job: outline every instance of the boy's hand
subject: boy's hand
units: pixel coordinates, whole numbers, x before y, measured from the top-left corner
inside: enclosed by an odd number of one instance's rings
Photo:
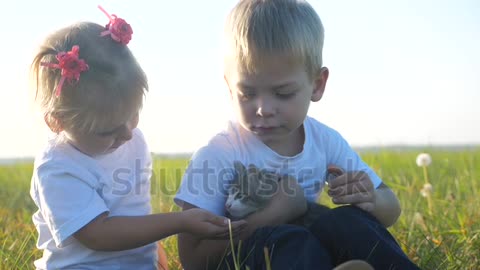
[[[218,239],[229,239],[229,233],[228,218],[223,217],[215,215],[205,210],[198,208],[193,208],[188,210],[181,212],[184,216],[185,228],[186,232],[190,233],[194,235],[199,238]],[[234,236],[242,232],[245,227],[247,223],[243,220],[238,220],[240,221],[231,222],[232,233]]]
[[[307,203],[304,194],[304,190],[293,176],[287,175],[280,175],[274,172],[264,169],[259,168],[252,163],[246,167],[240,162],[236,161],[234,164],[235,170],[239,181],[244,183],[249,182],[244,179],[260,179],[262,183],[260,187],[256,185],[251,186],[253,189],[248,192],[254,192],[257,200],[264,200],[265,207],[260,210],[256,211],[247,217],[249,224],[245,232],[240,238],[244,239],[257,229],[266,226],[272,226],[289,223],[305,213],[307,209]]]
[[[333,203],[338,204],[352,204],[368,212],[373,212],[375,205],[375,190],[369,176],[364,172],[359,171],[343,173],[343,170],[335,166],[329,165],[328,168],[328,173],[337,177],[335,177],[330,179],[328,183],[329,187],[328,195],[332,198]]]

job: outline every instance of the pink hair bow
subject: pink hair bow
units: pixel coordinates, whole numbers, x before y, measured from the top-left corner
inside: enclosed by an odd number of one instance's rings
[[[56,56],[57,61],[58,59],[58,64],[41,62],[41,66],[57,69],[61,69],[61,79],[57,86],[55,93],[56,97],[60,96],[64,82],[68,79],[69,82],[72,83],[79,80],[81,72],[88,70],[88,66],[83,59],[79,59],[79,45],[73,46],[71,51],[65,52],[59,52]]]
[[[107,12],[99,5],[98,7],[109,19],[109,23],[105,26],[106,30],[99,35],[103,36],[110,35],[112,39],[125,45],[127,45],[131,39],[133,31],[130,25],[123,19],[119,18],[113,14],[111,15]]]

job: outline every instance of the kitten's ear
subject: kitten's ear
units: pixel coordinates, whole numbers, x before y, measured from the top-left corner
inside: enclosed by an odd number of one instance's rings
[[[244,176],[246,175],[246,171],[247,171],[245,166],[240,162],[238,161],[234,161],[234,167],[235,171],[238,176]]]
[[[235,160],[233,166],[234,164],[235,175],[233,181],[235,183],[241,183],[242,181],[242,179],[246,178],[246,169],[244,165],[240,162]]]
[[[274,172],[264,169],[260,172],[260,173],[262,180],[262,182],[267,184],[270,185],[274,185],[278,182],[280,178],[279,175]]]
[[[248,193],[248,196],[252,197],[256,197],[258,193],[258,188],[259,188],[261,184],[260,182],[261,180],[259,174],[254,171],[250,170],[249,169],[248,177],[246,177],[245,182],[245,189]]]

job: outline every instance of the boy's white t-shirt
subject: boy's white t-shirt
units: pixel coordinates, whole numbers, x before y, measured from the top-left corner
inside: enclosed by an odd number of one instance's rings
[[[150,197],[151,157],[142,134],[139,129],[134,129],[132,139],[125,143],[113,152],[108,154],[93,158],[81,153],[68,143],[61,142],[56,136],[50,140],[42,153],[36,157],[35,161],[30,193],[33,200],[39,209],[33,216],[33,222],[39,234],[37,247],[43,250],[43,257],[35,261],[35,268],[41,269],[156,269],[156,242],[136,249],[114,252],[95,251],[85,247],[72,235],[100,214],[107,212],[109,216],[135,216],[151,214]]]
[[[328,165],[332,164],[340,167],[347,171],[363,171],[368,174],[376,189],[382,182],[372,169],[365,164],[358,155],[338,132],[314,119],[307,116],[303,125],[305,136],[303,151],[295,156],[289,157],[279,155],[258,139],[255,135],[241,127],[238,122],[229,122],[227,129],[213,137],[207,144],[195,152],[183,177],[181,185],[174,200],[180,207],[185,202],[210,211],[218,215],[225,215],[225,206],[227,189],[234,176],[233,161],[240,161],[246,166],[253,164],[261,169],[266,169],[282,175],[287,174],[294,176],[304,189],[307,200],[316,201],[324,185]]]

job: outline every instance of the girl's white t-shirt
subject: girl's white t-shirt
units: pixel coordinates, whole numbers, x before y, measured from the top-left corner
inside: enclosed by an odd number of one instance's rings
[[[33,216],[33,221],[38,233],[37,247],[43,251],[43,257],[35,261],[35,269],[156,269],[156,244],[154,243],[135,249],[115,252],[94,251],[86,247],[73,237],[73,234],[102,213],[108,212],[109,216],[131,216],[146,215],[151,213],[150,198],[151,157],[142,134],[139,129],[133,129],[133,138],[111,153],[93,158],[81,153],[69,144],[63,142],[56,136],[50,140],[44,150],[35,158],[30,194],[38,209]]]

